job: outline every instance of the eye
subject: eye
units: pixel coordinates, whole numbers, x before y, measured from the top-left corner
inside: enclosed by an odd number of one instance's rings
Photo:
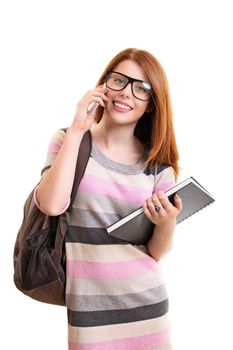
[[[138,85],[140,86],[136,86],[136,89],[141,92],[145,92],[148,90],[142,86]]]
[[[146,94],[150,93],[151,89],[151,87],[149,83],[145,82],[138,82],[134,84],[134,88],[136,92],[137,90],[137,92],[142,94]]]
[[[143,86],[144,85],[138,84],[134,86],[135,90],[141,93],[147,93],[148,91],[148,89]]]
[[[115,78],[114,81],[117,85],[124,85],[125,84],[125,80],[124,80],[120,78]]]

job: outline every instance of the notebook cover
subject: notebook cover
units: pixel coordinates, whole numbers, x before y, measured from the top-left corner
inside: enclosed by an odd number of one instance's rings
[[[112,225],[107,228],[108,234],[112,236],[129,242],[133,244],[138,245],[142,244],[145,245],[148,241],[153,233],[154,227],[155,226],[145,215],[142,206],[136,210]],[[176,193],[180,196],[182,200],[183,208],[177,217],[177,224],[183,221],[194,214],[215,201],[211,194],[207,191],[192,177],[191,177],[174,186],[173,188],[166,192],[170,201],[173,203],[173,198]]]

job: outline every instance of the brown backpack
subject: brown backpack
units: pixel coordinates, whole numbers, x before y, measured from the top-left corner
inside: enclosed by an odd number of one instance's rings
[[[65,305],[65,283],[66,279],[65,266],[65,253],[64,240],[67,229],[67,220],[66,218],[70,211],[77,189],[85,170],[91,151],[91,135],[89,131],[84,134],[80,146],[71,196],[71,200],[70,205],[66,212],[58,216],[49,216],[40,211],[34,202],[33,197],[34,189],[28,197],[24,205],[24,211],[23,220],[16,239],[14,250],[14,283],[19,290],[32,298],[42,302],[59,305]]]

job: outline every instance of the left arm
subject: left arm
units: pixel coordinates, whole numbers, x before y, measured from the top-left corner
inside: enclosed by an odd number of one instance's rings
[[[175,195],[174,200],[174,205],[170,202],[165,193],[160,191],[156,194],[155,192],[151,197],[146,200],[143,206],[145,215],[155,224],[155,228],[152,236],[147,245],[147,248],[151,256],[157,261],[161,259],[171,248],[173,239],[173,234],[175,230],[176,222],[176,218],[182,209],[182,203],[181,198]],[[160,208],[158,212],[155,208],[156,206]]]

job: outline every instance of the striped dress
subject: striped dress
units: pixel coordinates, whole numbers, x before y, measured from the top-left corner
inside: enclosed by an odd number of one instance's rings
[[[174,185],[175,179],[172,167],[163,166],[158,169],[155,177],[155,170],[143,169],[141,162],[132,166],[117,163],[109,159],[93,144],[90,158],[76,195],[69,220],[69,228],[66,238],[67,271],[66,298],[68,314],[68,334],[69,350],[171,350],[168,314],[168,299],[160,264],[149,255],[145,246],[134,246],[126,242],[108,236],[105,228],[143,204],[146,199],[159,190],[165,191]],[[61,129],[55,135],[50,144],[46,165],[51,164],[60,148],[65,134]]]

